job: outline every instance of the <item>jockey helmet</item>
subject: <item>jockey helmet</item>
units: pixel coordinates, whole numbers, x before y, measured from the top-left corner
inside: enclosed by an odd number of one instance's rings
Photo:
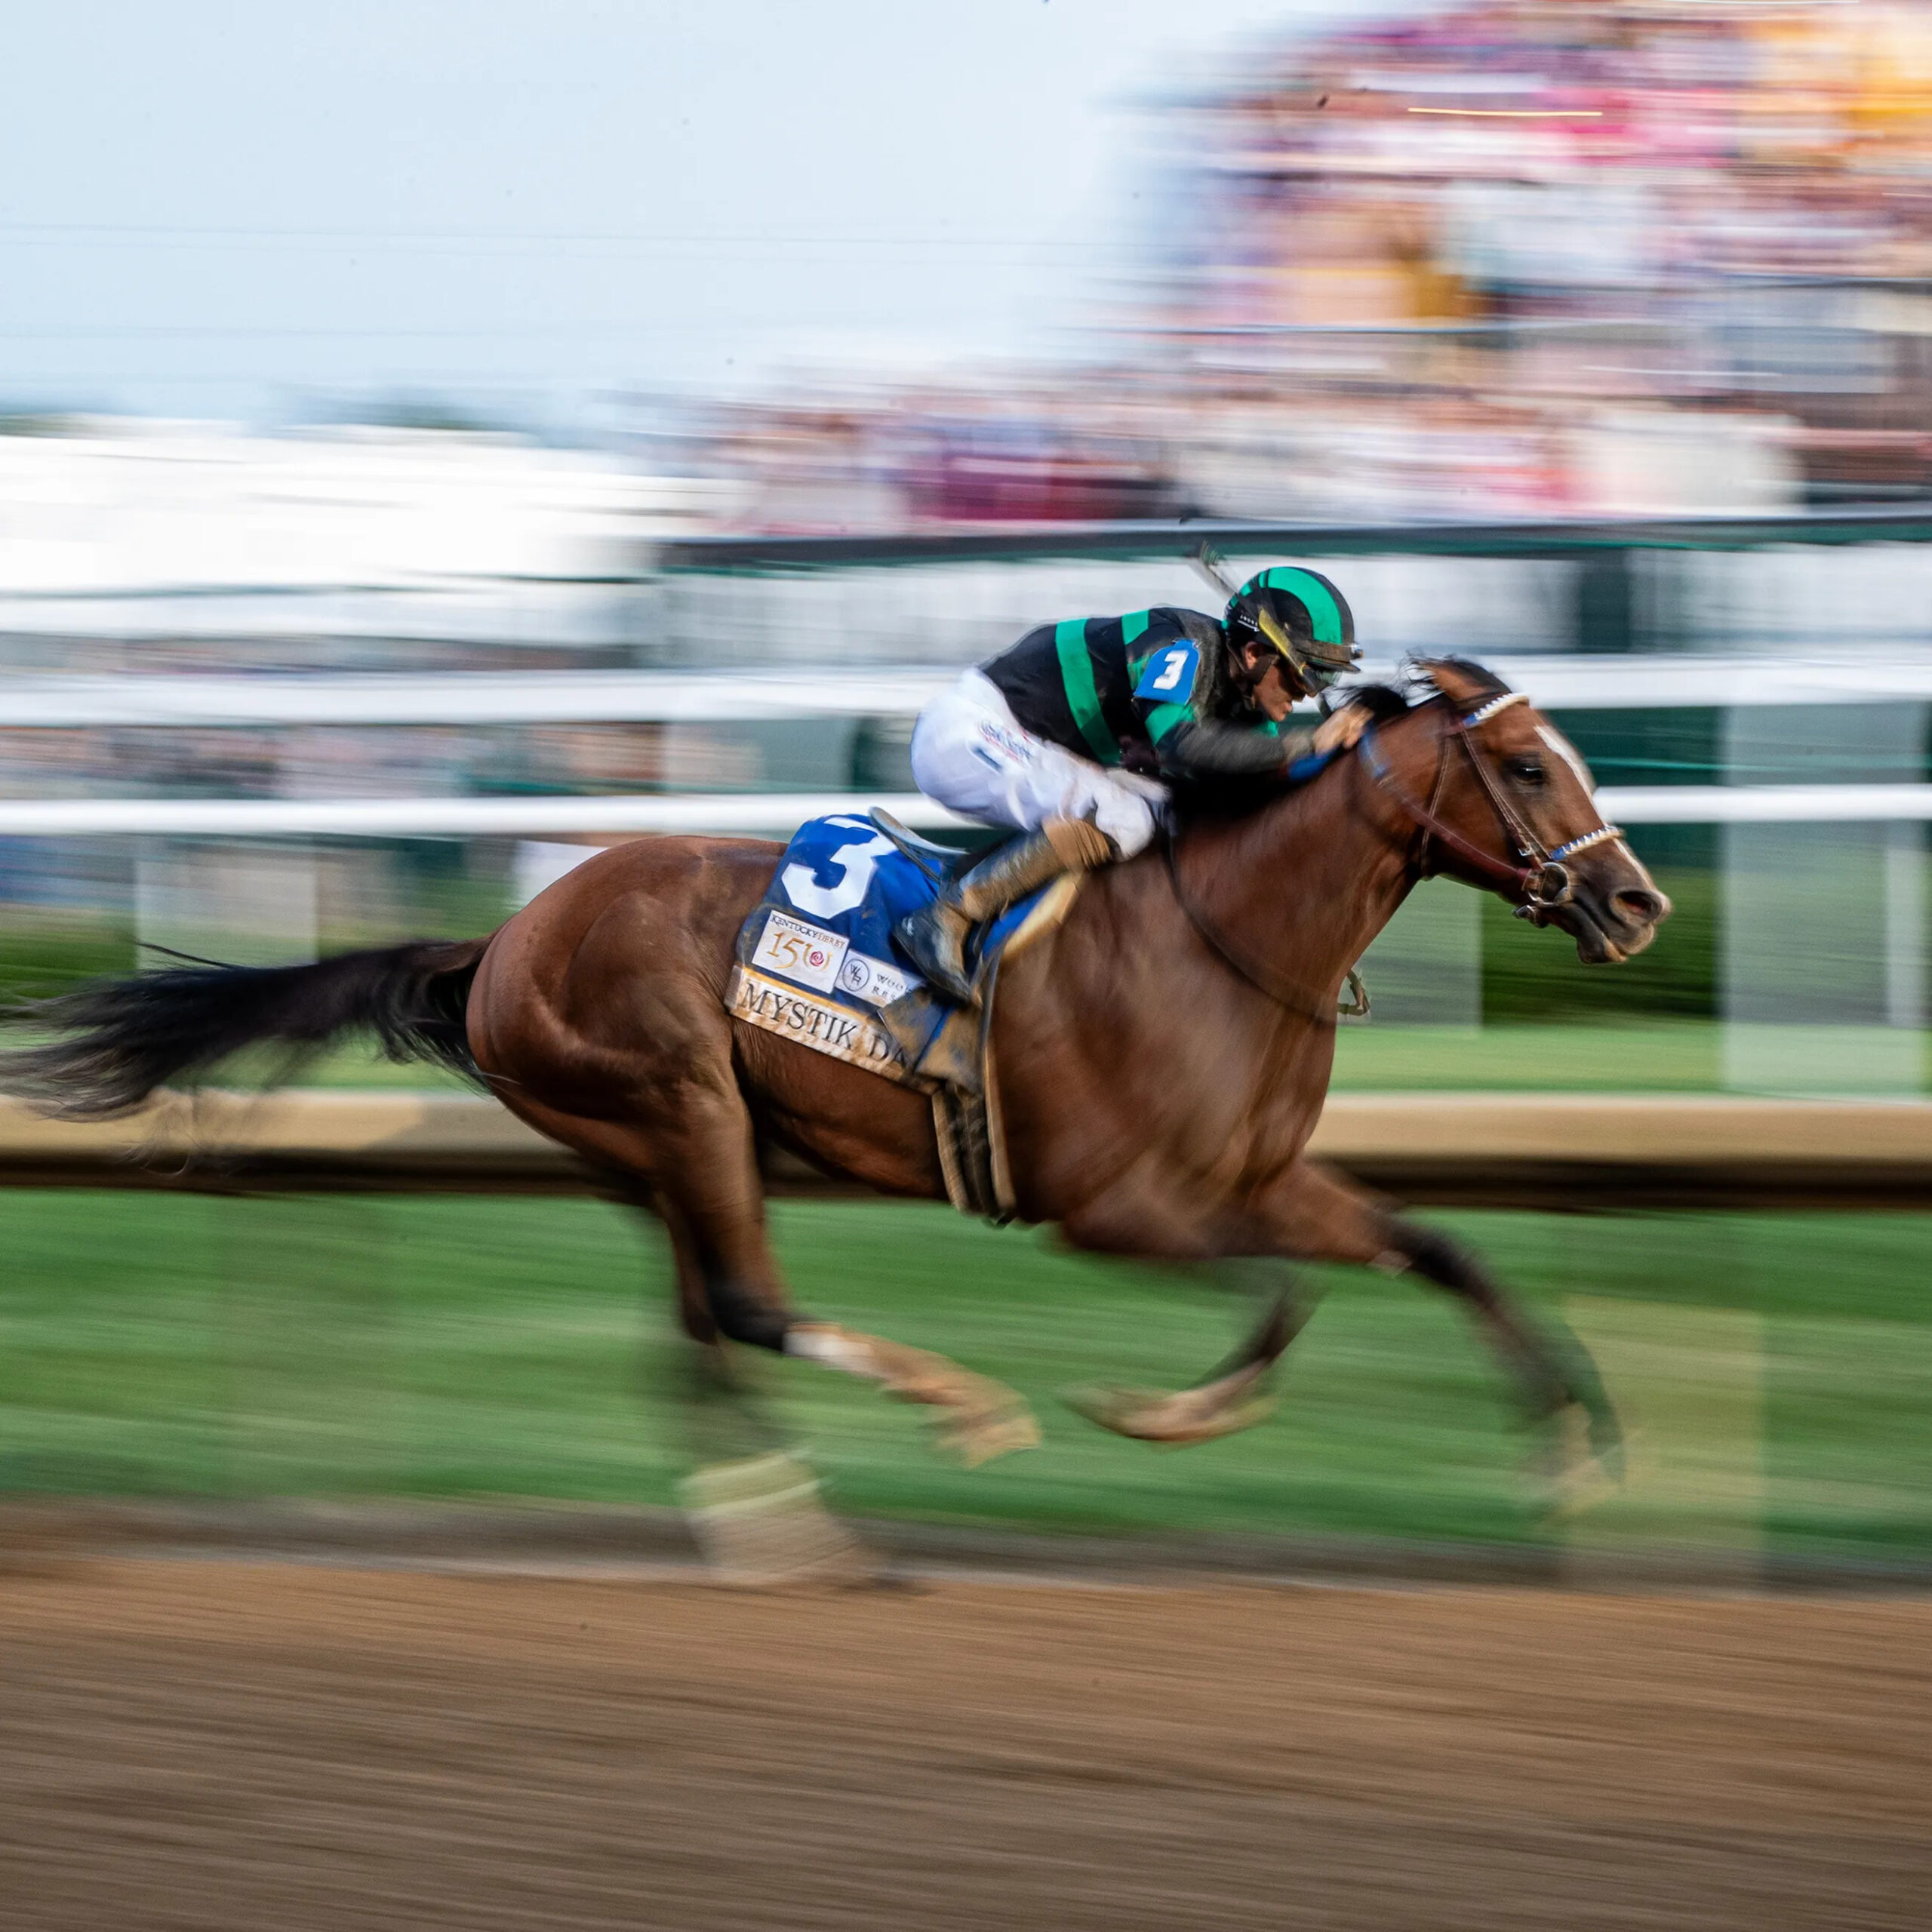
[[[1359,660],[1350,608],[1338,589],[1323,575],[1300,567],[1278,566],[1262,571],[1243,583],[1229,601],[1223,623],[1231,641],[1238,645],[1257,639],[1268,644],[1283,657],[1310,693],[1323,690]]]

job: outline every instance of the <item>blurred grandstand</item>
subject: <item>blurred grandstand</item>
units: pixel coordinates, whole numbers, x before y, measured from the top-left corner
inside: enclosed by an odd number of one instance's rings
[[[997,383],[739,413],[715,445],[762,528],[805,528],[1165,512],[1337,520],[1757,509],[1916,495],[1932,480],[1932,17],[1921,5],[1570,5],[1505,0],[1324,35],[1291,35],[1209,91],[1149,108],[1149,145],[1168,158],[1144,284],[1112,323],[1110,354],[1084,369],[1005,374]]]

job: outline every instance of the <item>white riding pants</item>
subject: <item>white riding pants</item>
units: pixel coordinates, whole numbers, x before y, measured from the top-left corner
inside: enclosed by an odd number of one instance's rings
[[[916,723],[910,748],[913,777],[923,793],[964,816],[1030,832],[1054,817],[1088,820],[1115,841],[1123,857],[1132,857],[1149,844],[1158,824],[1158,809],[1168,794],[1158,782],[1104,767],[1026,731],[1017,723],[998,688],[977,669],[964,673],[955,686],[925,706]]]

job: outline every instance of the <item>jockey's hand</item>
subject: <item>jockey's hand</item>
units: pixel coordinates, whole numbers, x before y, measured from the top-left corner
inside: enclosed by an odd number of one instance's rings
[[[1371,721],[1368,709],[1359,705],[1350,705],[1331,714],[1318,727],[1312,740],[1312,749],[1318,753],[1351,749],[1356,744]]]

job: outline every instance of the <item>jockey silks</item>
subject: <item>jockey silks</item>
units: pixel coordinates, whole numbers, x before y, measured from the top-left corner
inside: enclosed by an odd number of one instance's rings
[[[1104,767],[1152,775],[1257,776],[1281,769],[1284,755],[1277,729],[1232,680],[1224,629],[1212,617],[1176,607],[1158,607],[1119,617],[1073,619],[1038,628],[982,668],[1026,731]]]

